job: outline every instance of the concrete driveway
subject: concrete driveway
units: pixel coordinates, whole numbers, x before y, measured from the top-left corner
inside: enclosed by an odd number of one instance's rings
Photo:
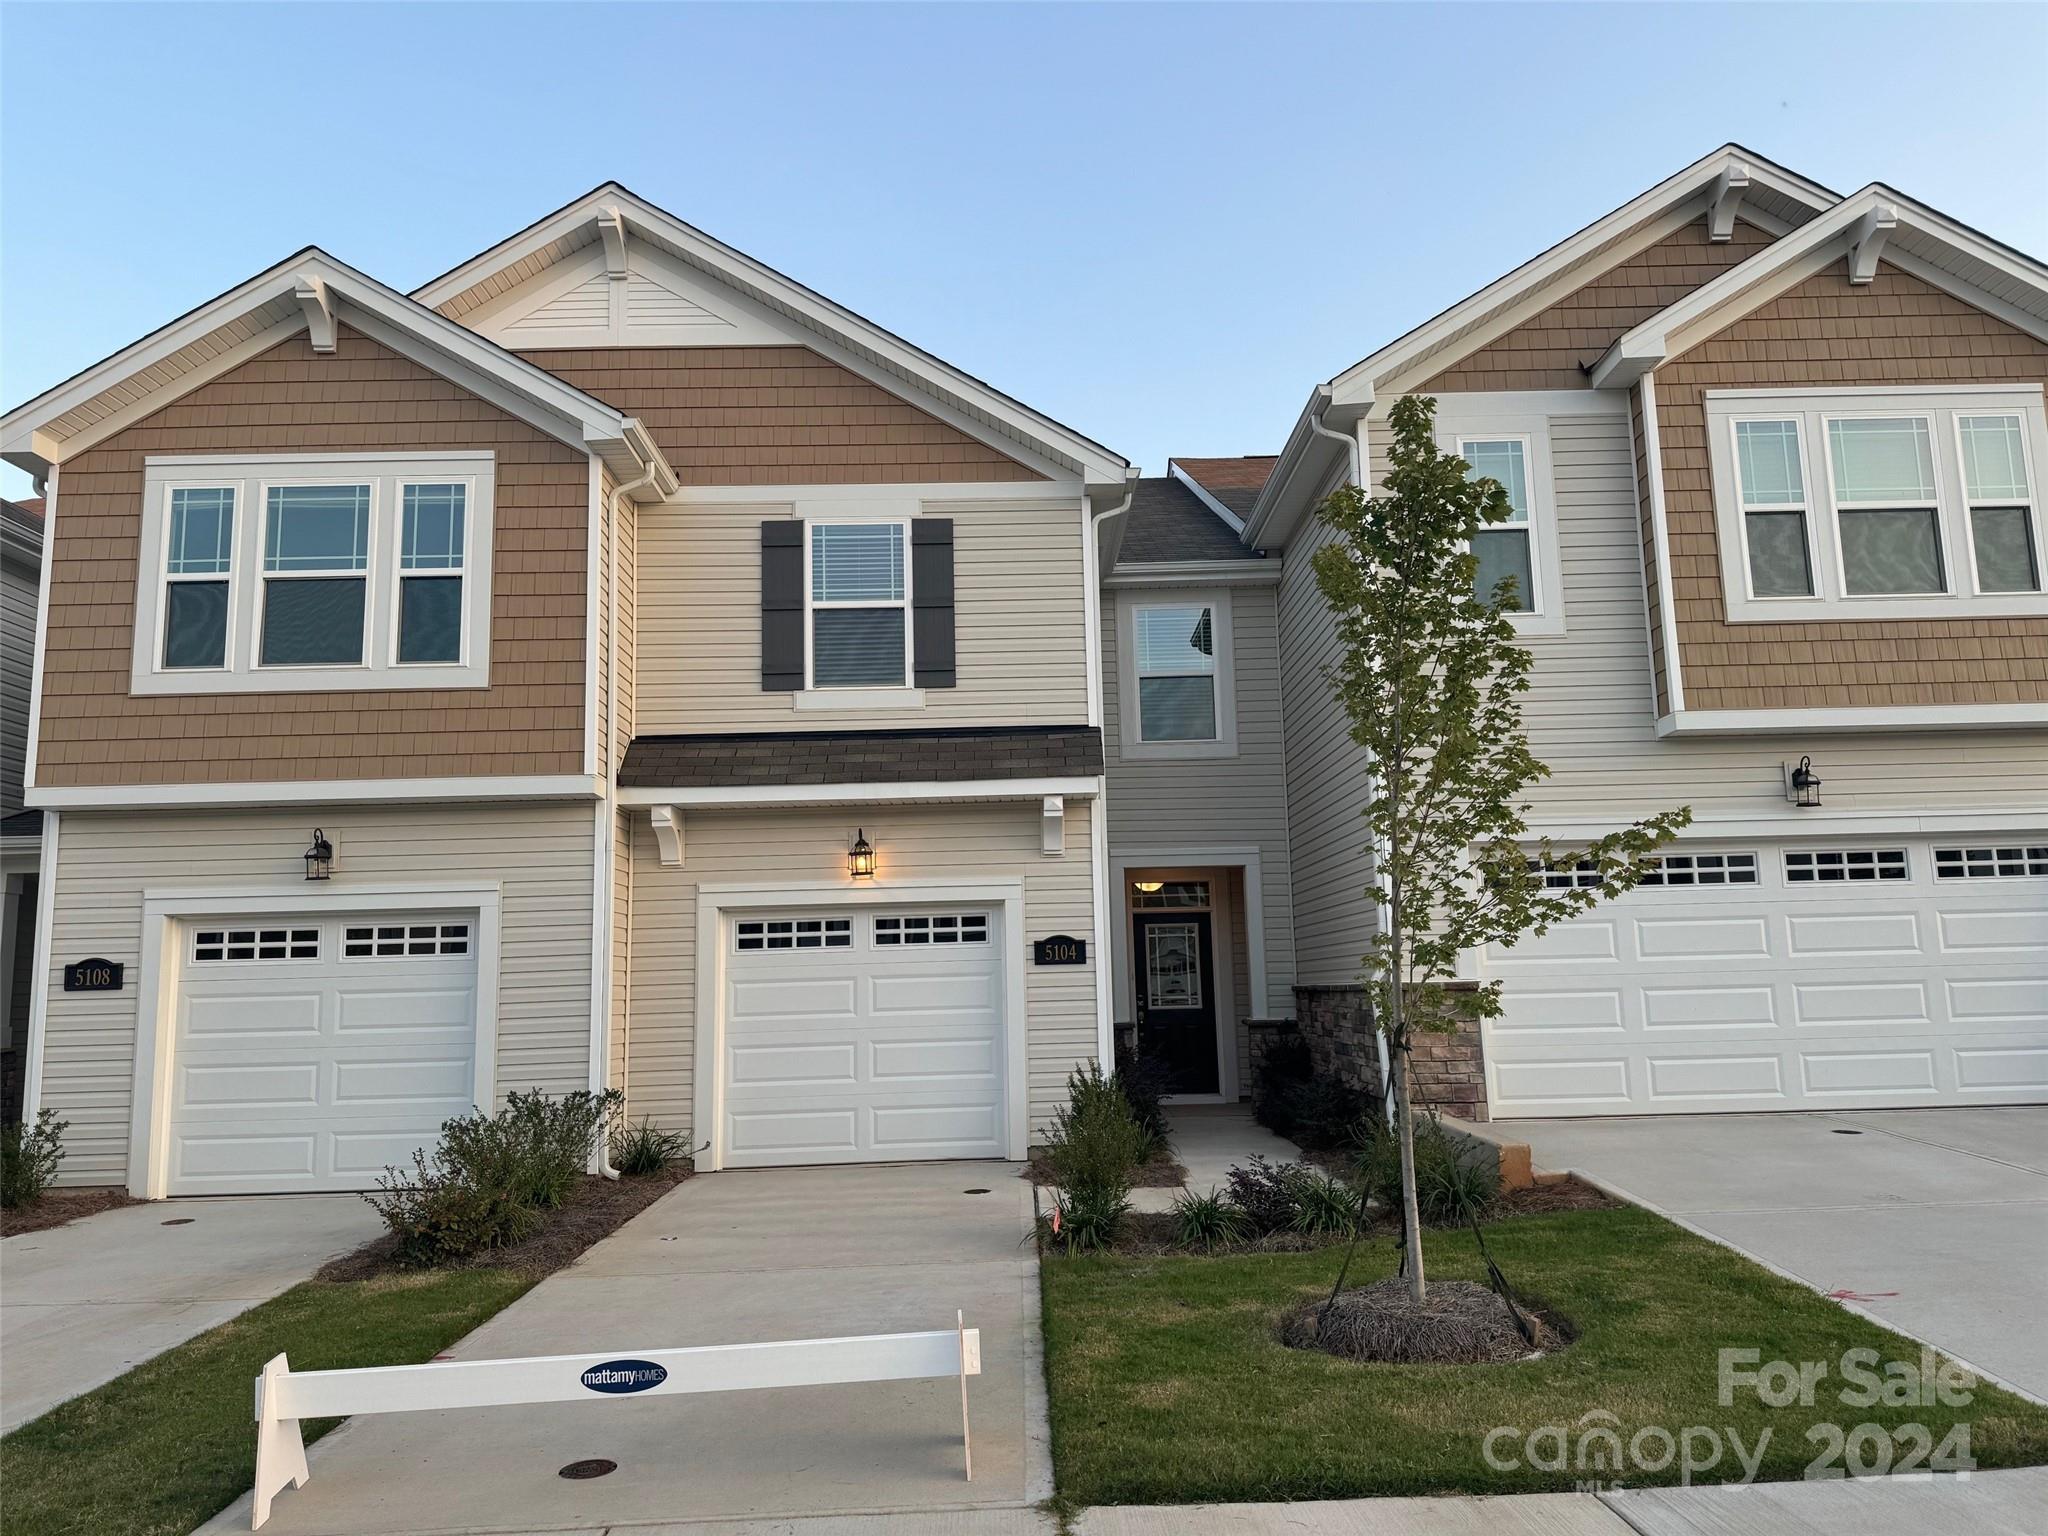
[[[1499,1129],[1530,1144],[1536,1167],[1576,1172],[1708,1234],[2021,1391],[2048,1401],[2048,1108],[2028,1107],[1500,1122]]]
[[[381,1231],[381,1219],[356,1195],[162,1201],[108,1210],[59,1227],[6,1238],[0,1245],[0,1433],[11,1429],[307,1278],[328,1259],[358,1247]]]
[[[466,1359],[795,1339],[953,1327],[957,1310],[981,1330],[983,1374],[971,1381],[975,1481],[963,1480],[958,1389],[951,1379],[388,1415],[355,1419],[310,1450],[310,1485],[278,1497],[265,1536],[601,1529],[618,1524],[870,1513],[908,1524],[914,1511],[1018,1510],[1051,1494],[1049,1450],[1044,1441],[1036,1255],[1029,1243],[1030,1191],[1012,1164],[972,1163],[723,1172],[688,1182],[463,1340],[448,1355]],[[584,1458],[609,1458],[619,1469],[597,1480],[565,1481],[559,1469]],[[247,1531],[247,1497],[203,1529]]]

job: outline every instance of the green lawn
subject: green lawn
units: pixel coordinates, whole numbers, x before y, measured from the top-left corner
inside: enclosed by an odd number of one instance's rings
[[[0,1439],[0,1521],[9,1536],[184,1536],[248,1489],[254,1461],[253,1382],[263,1362],[284,1350],[297,1370],[424,1362],[499,1311],[536,1283],[530,1274],[482,1269],[347,1283],[307,1282],[63,1405]],[[309,1443],[339,1422],[321,1419],[302,1426]]]
[[[2048,1463],[2048,1412],[1994,1388],[1975,1387],[1969,1406],[1845,1407],[1838,1363],[1849,1348],[1875,1347],[1883,1361],[1919,1361],[1920,1347],[1653,1215],[1635,1208],[1511,1218],[1488,1229],[1488,1242],[1509,1279],[1580,1330],[1573,1346],[1536,1363],[1478,1367],[1364,1366],[1285,1348],[1275,1340],[1276,1318],[1296,1301],[1328,1293],[1342,1252],[1173,1258],[1047,1258],[1042,1272],[1055,1469],[1060,1499],[1075,1505],[1263,1500],[1567,1489],[1596,1473],[1528,1467],[1526,1432],[1561,1424],[1578,1440],[1580,1416],[1606,1409],[1628,1443],[1644,1427],[1734,1429],[1752,1457],[1761,1430],[1771,1429],[1759,1479],[1798,1478],[1824,1447],[1806,1438],[1813,1424],[1927,1425],[1937,1443],[1953,1425],[1968,1421],[1971,1453],[1980,1467]],[[1763,1360],[1828,1361],[1815,1406],[1772,1409],[1744,1391],[1726,1408],[1717,1402],[1719,1348],[1758,1348]],[[1431,1274],[1484,1281],[1470,1235],[1444,1231],[1425,1238]],[[1363,1281],[1393,1273],[1396,1258],[1384,1236],[1362,1249],[1352,1274]],[[1503,1473],[1486,1464],[1483,1438],[1498,1425],[1521,1429],[1504,1447],[1525,1465]],[[1619,1476],[1631,1485],[1678,1482],[1676,1464],[1660,1474],[1633,1467]],[[1741,1476],[1731,1452],[1693,1481],[1729,1481]]]

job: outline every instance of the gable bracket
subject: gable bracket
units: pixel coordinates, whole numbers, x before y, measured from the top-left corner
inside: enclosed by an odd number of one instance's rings
[[[1898,210],[1889,204],[1880,204],[1864,214],[1851,233],[1848,252],[1849,280],[1851,284],[1864,285],[1873,282],[1877,265],[1887,239],[1898,223]]]
[[[598,217],[597,226],[604,245],[607,275],[613,282],[622,282],[627,278],[626,237],[624,220],[618,208],[611,207],[603,210]]]
[[[325,282],[318,277],[302,274],[295,280],[294,294],[306,317],[313,351],[317,354],[333,355],[337,348],[337,329],[333,305]]]
[[[1743,198],[1752,182],[1747,166],[1735,163],[1720,172],[1710,195],[1708,208],[1709,240],[1714,243],[1727,243],[1732,239],[1733,227]]]

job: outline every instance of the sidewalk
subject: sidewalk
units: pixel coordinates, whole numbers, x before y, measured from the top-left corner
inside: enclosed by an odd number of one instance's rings
[[[1299,1161],[1303,1155],[1300,1148],[1255,1122],[1249,1105],[1243,1104],[1168,1106],[1169,1134],[1176,1157],[1188,1172],[1184,1186],[1177,1188],[1143,1188],[1132,1191],[1132,1207],[1139,1211],[1167,1211],[1186,1189],[1201,1195],[1223,1186],[1231,1167],[1245,1164],[1253,1154],[1264,1155],[1272,1163]]]

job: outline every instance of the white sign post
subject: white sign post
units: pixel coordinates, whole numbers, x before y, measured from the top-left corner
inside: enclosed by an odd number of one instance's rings
[[[274,1496],[288,1487],[304,1487],[310,1476],[299,1421],[308,1418],[553,1402],[589,1401],[622,1395],[667,1395],[958,1376],[960,1387],[965,1471],[972,1480],[966,1378],[981,1373],[979,1331],[965,1327],[962,1313],[954,1330],[603,1354],[584,1354],[293,1373],[283,1353],[268,1361],[254,1383],[257,1442],[251,1529],[266,1523]]]

